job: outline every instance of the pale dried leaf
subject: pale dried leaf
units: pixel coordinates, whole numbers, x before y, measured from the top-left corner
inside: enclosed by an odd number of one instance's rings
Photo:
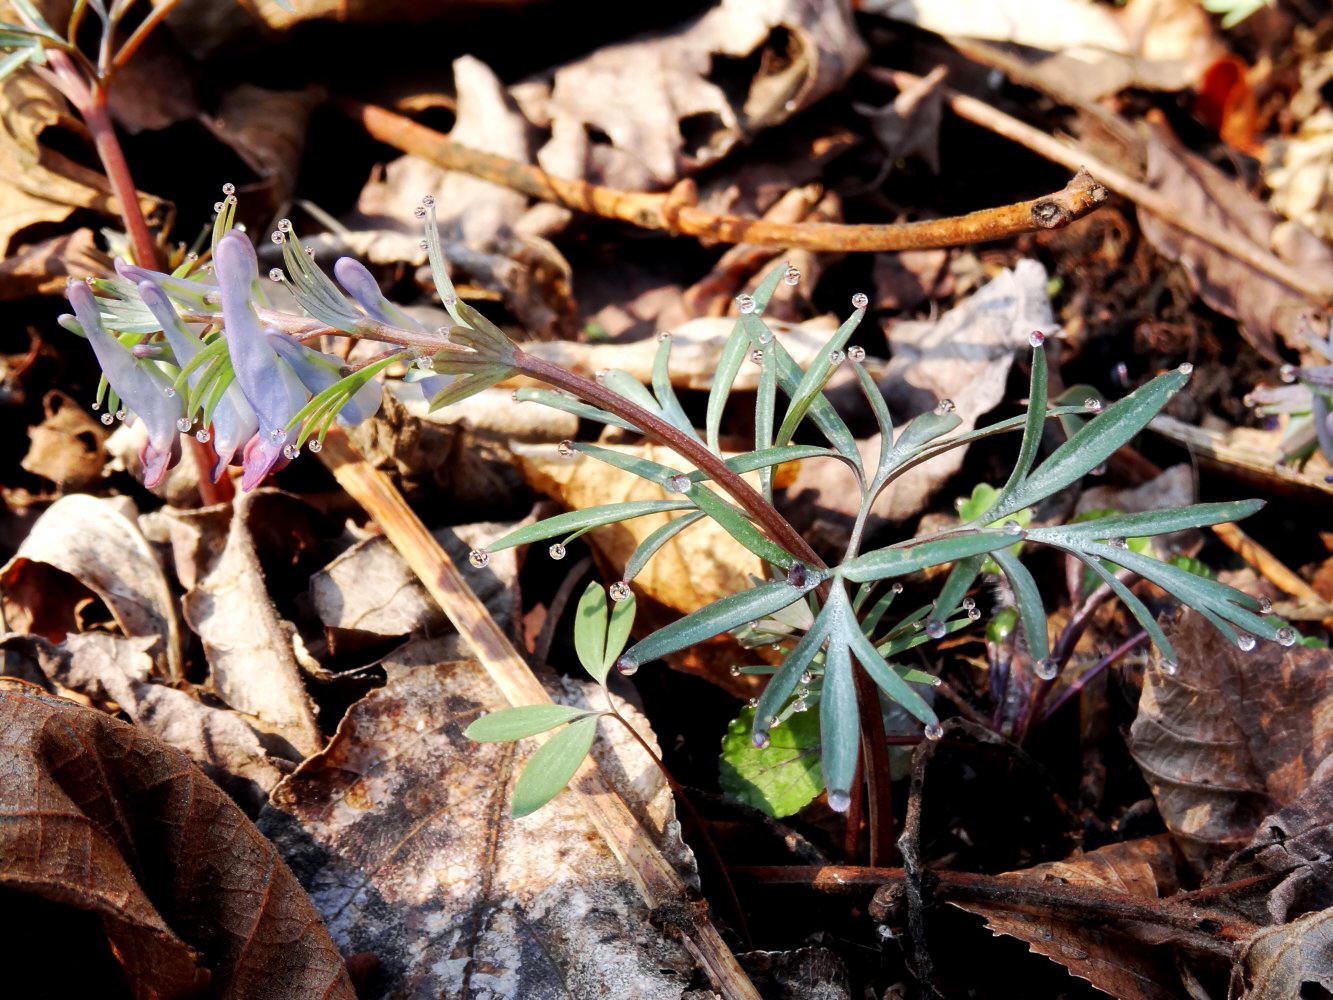
[[[389,683],[352,707],[329,746],[280,785],[259,824],[290,861],[345,953],[373,951],[380,962],[375,997],[462,996],[498,1000],[521,996],[681,998],[692,965],[685,949],[649,924],[647,910],[616,861],[569,795],[559,796],[535,815],[515,821],[508,808],[514,777],[535,742],[476,745],[461,732],[480,712],[503,707],[481,668],[473,661],[439,662],[439,642],[411,643],[384,664]],[[651,774],[651,812],[670,814],[669,798],[655,768],[640,751],[627,748],[620,765],[631,776]]]
[[[1112,921],[1102,925],[1077,919],[1065,920],[1053,914],[1034,915],[978,902],[951,904],[983,917],[992,931],[1022,940],[1034,951],[1064,966],[1069,972],[1119,1000],[1170,1000],[1181,995],[1180,985],[1167,956],[1155,951]],[[1119,892],[1131,897],[1151,899],[1169,896],[1178,889],[1177,859],[1168,834],[1113,844],[1088,853],[1010,873],[1005,877],[1034,882],[1051,881]]]
[[[211,685],[228,705],[251,716],[276,735],[287,741],[301,758],[317,751],[323,743],[311,702],[305,690],[293,646],[295,628],[279,616],[269,598],[247,518],[256,496],[242,493],[237,498],[226,544],[212,569],[184,596],[183,611],[187,622],[200,638],[211,669]]]
[[[579,417],[549,407],[515,406],[511,390],[498,388],[484,390],[454,404],[432,411],[419,386],[401,382],[391,382],[388,388],[412,416],[427,421],[446,424],[463,424],[476,433],[524,442],[555,442],[576,437],[579,429]]]
[[[1272,192],[1268,202],[1273,209],[1290,219],[1296,220],[1323,239],[1333,239],[1333,110],[1325,107],[1303,122],[1295,135],[1287,139],[1273,140],[1271,158],[1265,163],[1265,180]]]
[[[61,293],[70,279],[80,280],[105,274],[109,269],[109,262],[97,248],[92,229],[80,228],[71,233],[64,234],[32,244],[24,244],[0,262],[0,301]]]
[[[582,59],[555,70],[552,80],[527,81],[511,90],[531,122],[551,131],[551,138],[537,153],[538,164],[555,176],[588,180],[631,191],[660,189],[719,160],[734,147],[838,89],[859,66],[867,53],[846,5],[815,0],[725,0],[673,32],[602,47]],[[757,57],[761,50],[770,57],[756,59],[759,68],[742,97],[732,98],[713,77],[714,65],[723,58]]]
[[[270,210],[275,211],[284,206],[293,192],[304,149],[309,115],[322,99],[318,88],[312,87],[297,91],[275,91],[243,83],[224,93],[215,115],[200,115],[200,121],[233,150],[236,154],[261,179],[257,185],[246,185],[246,191],[252,195],[257,187],[264,191]]]
[[[1201,870],[1249,842],[1264,817],[1299,798],[1333,746],[1333,652],[1299,646],[1286,649],[1274,643],[1261,643],[1253,652],[1244,653],[1197,614],[1187,611],[1166,629],[1179,657],[1179,672],[1173,676],[1158,668],[1147,671],[1129,746],[1151,789],[1162,817],[1188,859]]]
[[[183,677],[180,627],[174,599],[156,554],[135,523],[115,503],[80,493],[58,499],[35,523],[13,559],[0,571],[0,614],[7,630],[37,634],[59,643],[67,633],[80,631],[78,613],[89,592],[102,600],[125,636],[158,637],[157,666],[158,675],[170,679]]]
[[[9,819],[0,826],[0,888],[32,895],[97,918],[136,998],[193,996],[206,986],[209,995],[227,1000],[352,999],[354,995],[341,958],[305,894],[275,850],[236,807],[181,752],[104,713],[33,692],[30,686],[0,681],[0,811]]]
[[[20,464],[27,471],[50,480],[61,490],[78,489],[88,486],[100,478],[105,460],[102,427],[71,398],[58,390],[50,390],[43,399],[44,421],[29,430],[29,449]]]

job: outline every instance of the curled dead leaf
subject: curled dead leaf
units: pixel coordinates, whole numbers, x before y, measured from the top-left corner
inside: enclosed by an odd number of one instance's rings
[[[71,398],[58,390],[50,390],[43,399],[44,421],[29,430],[29,448],[21,463],[22,469],[50,480],[63,490],[84,488],[100,478],[105,460],[102,428]]]

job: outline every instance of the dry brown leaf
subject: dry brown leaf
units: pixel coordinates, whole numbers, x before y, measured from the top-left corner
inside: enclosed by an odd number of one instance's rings
[[[304,147],[309,116],[322,99],[319,89],[313,86],[299,91],[272,91],[243,82],[224,94],[215,115],[200,115],[200,120],[260,178],[257,183],[244,185],[243,191],[253,198],[258,191],[263,193],[269,211],[276,212],[286,205],[294,189]]]
[[[1131,86],[1176,91],[1194,84],[1207,66],[1226,50],[1213,29],[1207,14],[1192,0],[1130,0],[1120,10],[1088,0],[862,0],[862,8],[942,34],[1005,43],[1020,47],[1034,63],[1034,70],[1048,81],[1053,91],[1073,94],[1092,101]]]
[[[25,244],[0,262],[0,300],[18,299],[31,296],[60,294],[70,278],[78,280],[102,276],[110,270],[106,257],[97,249],[92,229],[81,228],[71,233],[61,235],[33,244]]]
[[[311,578],[310,591],[316,614],[331,634],[358,633],[364,638],[386,639],[429,629],[437,632],[447,622],[443,612],[392,544],[385,537],[374,537],[352,546]],[[514,524],[482,523],[435,530],[432,534],[460,570],[472,590],[500,626],[507,631],[515,617],[516,552],[511,548],[494,553],[484,568],[473,567],[466,556],[473,548],[486,548],[487,543],[514,528]]]
[[[1181,995],[1181,988],[1169,958],[1109,923],[1103,926],[1079,919],[1064,920],[1050,914],[1036,915],[974,902],[953,902],[955,906],[983,917],[991,931],[1023,940],[1034,951],[1064,966],[1069,972],[1119,1000],[1171,1000]],[[1005,875],[1014,879],[1037,882],[1052,881],[1118,892],[1130,897],[1152,899],[1171,896],[1178,888],[1177,858],[1168,835],[1157,836],[1114,844],[1057,862],[1040,865]]]
[[[1233,970],[1229,994],[1230,1000],[1286,1000],[1333,994],[1333,909],[1327,909],[1301,918],[1289,924],[1265,929],[1246,942]]]
[[[0,886],[97,918],[136,998],[190,997],[207,985],[210,996],[232,999],[353,1000],[354,995],[340,956],[310,902],[278,854],[235,805],[179,751],[103,713],[38,693],[26,685],[0,680],[0,812],[8,818],[0,827]]]
[[[270,601],[248,521],[250,511],[262,494],[238,494],[225,546],[211,568],[185,596],[182,611],[191,628],[199,635],[211,670],[211,684],[223,700],[290,744],[296,760],[316,752],[324,743],[315,720],[315,710],[305,690],[294,647],[295,627],[280,617]]]
[[[106,178],[98,171],[85,167],[42,144],[42,136],[48,129],[81,133],[81,127],[68,112],[63,96],[29,72],[16,72],[0,81],[0,258],[19,250],[14,236],[39,223],[63,222],[75,208],[87,208],[111,218],[119,215]],[[141,207],[148,217],[162,210],[162,202],[140,194]]]
[[[204,704],[188,692],[153,682],[151,648],[156,640],[90,632],[69,635],[57,646],[37,636],[0,636],[0,647],[11,655],[0,673],[36,682],[55,694],[78,693],[100,707],[118,707],[140,728],[185,753],[253,816],[285,773],[263,748],[258,734],[237,713]]]
[[[1283,222],[1243,186],[1182,146],[1164,125],[1148,130],[1146,183],[1169,198],[1181,214],[1212,225],[1273,254],[1303,274],[1311,285],[1333,290],[1333,250],[1296,222]],[[1145,236],[1163,255],[1182,264],[1195,290],[1209,306],[1237,320],[1246,339],[1261,353],[1276,359],[1276,337],[1294,351],[1306,348],[1301,335],[1311,303],[1285,284],[1255,270],[1224,251],[1173,228],[1154,214],[1140,209],[1138,217]]]
[[[1277,462],[1284,452],[1284,433],[1280,430],[1249,427],[1229,427],[1195,426],[1160,413],[1148,425],[1150,429],[1188,448],[1192,457],[1206,467],[1219,467],[1228,474],[1268,494],[1308,501],[1321,502],[1333,494],[1333,483],[1326,478],[1333,472],[1322,452],[1317,451],[1302,468]]]
[[[86,487],[100,478],[105,460],[102,428],[72,398],[57,390],[50,390],[43,399],[45,418],[41,424],[29,429],[29,449],[20,464],[27,471],[51,480],[61,491]]]
[[[1288,139],[1275,140],[1265,167],[1265,180],[1272,192],[1268,202],[1273,209],[1290,219],[1296,220],[1324,239],[1333,239],[1333,109],[1325,107],[1302,123],[1298,132]]]
[[[1299,798],[1333,745],[1333,652],[1299,646],[1285,649],[1273,643],[1260,643],[1256,650],[1245,654],[1198,615],[1188,611],[1166,629],[1180,660],[1175,676],[1157,668],[1147,671],[1129,746],[1151,789],[1162,817],[1188,859],[1201,871],[1249,842],[1263,818]]]
[[[160,638],[156,653],[158,675],[168,679],[183,678],[180,628],[174,599],[157,556],[133,519],[124,514],[120,503],[75,493],[57,500],[34,524],[13,559],[0,572],[0,615],[8,631],[37,634],[57,644],[69,633],[81,631],[80,612],[94,595],[101,600],[125,636]]]
[[[579,430],[579,418],[575,415],[547,407],[515,407],[510,389],[486,389],[452,405],[432,411],[419,386],[399,381],[388,382],[388,388],[409,414],[418,419],[441,424],[460,424],[479,434],[523,442],[546,443],[575,438]]]
[[[277,789],[259,825],[290,861],[345,953],[373,952],[379,961],[377,996],[465,996],[498,1000],[521,996],[640,997],[644,1000],[679,1000],[687,986],[691,961],[683,948],[649,923],[647,908],[571,797],[559,796],[535,815],[516,820],[508,813],[512,782],[533,744],[476,744],[461,733],[478,714],[504,705],[476,661],[440,662],[444,643],[420,640],[403,648],[384,664],[389,683],[352,706],[326,751],[306,762]],[[617,771],[629,779],[621,793],[640,780],[647,784],[647,795],[634,796],[655,832],[672,826],[670,796],[656,768],[614,725],[605,734],[619,740]]]
[[[552,79],[529,81],[510,89],[529,120],[552,134],[536,156],[540,166],[555,176],[593,181],[630,191],[660,189],[723,158],[735,145],[784,120],[842,86],[867,55],[847,4],[802,0],[723,0],[717,6],[672,32],[602,47],[582,59],[555,70]],[[752,78],[739,83],[721,80],[715,68],[724,61],[747,60],[758,66]]]
[[[492,245],[503,230],[513,227],[526,210],[528,199],[520,193],[461,173],[442,169],[417,156],[407,155],[390,162],[384,169],[383,179],[373,179],[362,191],[356,207],[369,227],[394,230],[412,235],[413,242],[419,241],[421,224],[413,214],[426,193],[435,197],[440,225],[471,246],[484,247]],[[457,97],[456,122],[448,137],[471,148],[526,163],[530,159],[529,126],[506,93],[500,80],[483,62],[469,55],[453,61],[453,73]]]

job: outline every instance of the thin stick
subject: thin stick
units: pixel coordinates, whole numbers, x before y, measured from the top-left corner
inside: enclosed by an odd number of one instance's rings
[[[1236,944],[1248,939],[1260,928],[1227,912],[1161,899],[1141,897],[1055,880],[1031,880],[1013,876],[932,870],[929,874],[935,898],[952,903],[975,903],[1008,911],[1027,912],[1089,922],[1122,921],[1164,927],[1186,932],[1186,941],[1199,951],[1230,957]],[[904,886],[908,877],[904,869],[843,866],[757,866],[732,868],[733,875],[769,885],[798,885],[826,893],[846,894]],[[872,903],[872,910],[886,908]]]
[[[549,704],[551,699],[513,645],[468,586],[459,571],[387,477],[361,458],[345,436],[334,428],[325,439],[320,457],[343,487],[372,516],[445,613],[505,698],[514,706]],[[676,922],[685,945],[727,1000],[761,1000],[709,917],[706,905],[692,899],[689,889],[590,758],[581,767],[569,793],[577,795],[589,819],[632,880],[649,908],[690,913],[690,920]]]
[[[504,187],[569,208],[647,228],[725,243],[742,243],[834,252],[922,249],[970,244],[1063,227],[1094,210],[1106,199],[1105,189],[1085,173],[1078,173],[1065,188],[1048,196],[949,218],[906,223],[860,225],[816,222],[781,223],[708,211],[697,206],[693,184],[687,180],[668,193],[628,192],[582,181],[554,177],[535,166],[471,148],[386,109],[345,99],[333,102],[338,109],[360,123],[372,137],[444,168],[468,173]]]
[[[1085,151],[1042,132],[980,100],[942,86],[941,92],[955,114],[1011,140],[1068,169],[1087,171],[1107,188],[1131,200],[1169,225],[1197,238],[1265,275],[1281,282],[1316,304],[1326,304],[1333,296],[1333,289],[1314,284],[1309,277],[1246,239],[1239,233],[1225,231],[1196,217],[1183,215],[1167,196],[1094,157]],[[903,89],[922,80],[912,73],[871,66],[865,72],[874,79]]]
[[[1310,585],[1268,550],[1253,539],[1233,522],[1212,525],[1212,530],[1217,537],[1277,588],[1287,594],[1316,608],[1325,608],[1329,605]],[[1333,616],[1323,618],[1323,624],[1333,623]]]

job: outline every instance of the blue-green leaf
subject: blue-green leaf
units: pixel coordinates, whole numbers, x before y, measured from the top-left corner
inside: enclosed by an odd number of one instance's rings
[[[759,745],[769,736],[770,720],[774,718],[798,685],[802,673],[808,668],[819,651],[827,635],[832,614],[827,604],[811,627],[787,655],[780,667],[766,685],[758,700],[752,731],[752,739]]]
[[[782,445],[788,443],[827,382],[834,369],[829,355],[836,350],[840,355],[848,340],[865,315],[865,305],[855,309],[851,316],[841,325],[817,353],[798,383],[791,392],[791,398],[783,421],[776,435],[775,444]]]
[[[605,664],[608,615],[604,590],[599,583],[592,582],[585,590],[575,611],[574,636],[575,648],[581,665],[600,685],[605,682],[607,671]]]
[[[623,573],[624,580],[632,580],[643,568],[650,559],[668,542],[682,531],[701,520],[705,516],[701,510],[671,520],[656,529],[640,542],[626,563]]]
[[[1031,530],[1028,538],[1045,542],[1048,536],[1076,542],[1082,539],[1106,539],[1150,536],[1238,520],[1249,516],[1261,509],[1265,504],[1264,500],[1253,499],[1233,502],[1198,504],[1176,508],[1153,510],[1130,514],[1116,514],[1078,522]]]
[[[1046,614],[1037,584],[1031,574],[1014,553],[1004,548],[991,553],[991,557],[999,566],[1013,589],[1024,632],[1033,661],[1037,662],[1048,658],[1050,653]]]
[[[481,716],[464,730],[464,736],[479,742],[509,742],[545,732],[565,723],[589,714],[586,709],[565,705],[546,704],[507,708]]]
[[[607,629],[603,667],[601,673],[602,680],[621,654],[630,636],[636,612],[636,597],[631,593],[625,600],[613,603],[610,619]]]
[[[1015,542],[1012,537],[999,531],[975,531],[900,547],[891,547],[873,550],[843,564],[837,571],[840,576],[854,583],[905,575],[935,565],[940,565],[971,556],[993,552]]]
[[[848,644],[852,653],[883,692],[894,702],[900,705],[921,722],[934,725],[938,721],[935,713],[921,697],[884,659],[851,617],[849,608],[847,617],[840,620],[840,634],[842,641]]]
[[[526,816],[544,805],[562,789],[573,776],[591,748],[600,716],[592,715],[578,719],[553,736],[530,757],[515,785],[511,807],[514,817]]]
[[[602,505],[581,510],[572,511],[521,527],[490,543],[486,548],[491,552],[620,521],[655,513],[692,509],[692,505],[686,501],[646,500]]]
[[[836,636],[832,636],[826,655],[824,677],[821,691],[820,714],[822,745],[822,767],[830,808],[844,813],[850,805],[850,790],[855,774],[859,750],[860,727],[851,661],[847,645]]]

